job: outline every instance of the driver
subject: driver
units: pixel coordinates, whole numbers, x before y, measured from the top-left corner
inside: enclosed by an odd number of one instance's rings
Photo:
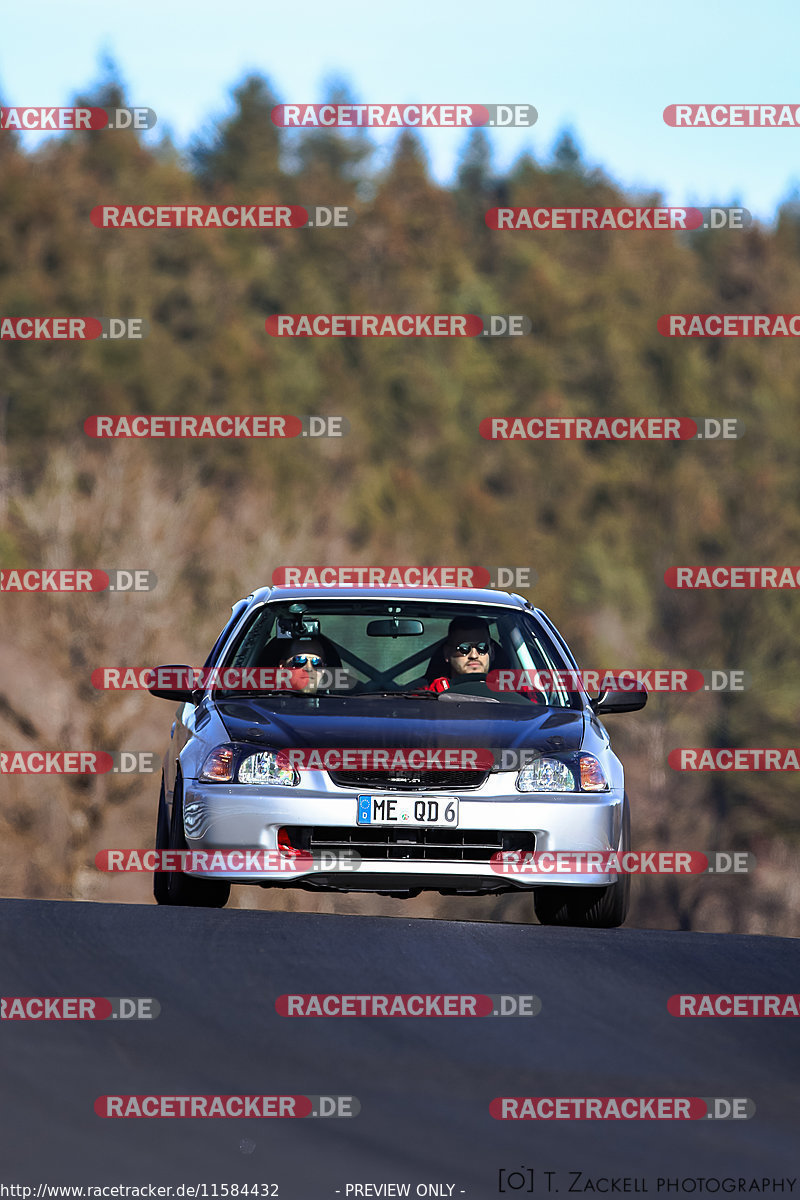
[[[481,618],[464,616],[454,618],[449,625],[447,638],[443,648],[443,657],[448,666],[448,675],[433,679],[426,690],[440,692],[472,682],[480,693],[487,687],[487,677],[494,655],[488,622]],[[532,688],[522,686],[515,690],[534,702],[539,702],[539,697]],[[490,690],[495,699],[514,701],[515,696]],[[470,690],[477,691],[474,685]]]
[[[455,618],[450,622],[447,638],[443,648],[443,657],[448,666],[448,674],[435,679],[428,685],[427,690],[438,692],[448,690],[452,685],[465,682],[465,677],[480,677],[484,682],[489,670],[492,653],[492,647],[488,623],[483,619],[464,616]]]

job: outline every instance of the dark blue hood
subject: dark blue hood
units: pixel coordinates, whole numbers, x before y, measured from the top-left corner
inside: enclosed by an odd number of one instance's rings
[[[260,744],[273,748],[528,748],[551,752],[581,749],[585,719],[580,711],[548,708],[528,702],[517,704],[497,704],[432,697],[284,696],[276,697],[240,697],[217,701],[216,707],[232,741]]]

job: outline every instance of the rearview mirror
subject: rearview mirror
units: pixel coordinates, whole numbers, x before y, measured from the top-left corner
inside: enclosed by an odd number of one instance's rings
[[[424,631],[424,627],[421,621],[414,619],[404,619],[394,618],[369,621],[366,632],[369,637],[389,637],[420,636]]]

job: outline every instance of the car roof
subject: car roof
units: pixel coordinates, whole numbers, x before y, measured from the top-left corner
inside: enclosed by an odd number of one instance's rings
[[[254,591],[246,598],[254,604],[266,602],[293,602],[326,599],[337,599],[406,600],[498,606],[531,611],[532,605],[518,594],[494,589],[436,588],[311,587],[307,588],[288,588],[273,586],[266,586]]]

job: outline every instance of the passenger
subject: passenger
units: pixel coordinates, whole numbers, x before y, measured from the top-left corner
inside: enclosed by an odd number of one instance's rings
[[[293,639],[285,656],[279,666],[292,672],[290,686],[293,690],[310,695],[316,694],[320,686],[322,673],[326,668],[325,653],[320,642],[315,639]]]

